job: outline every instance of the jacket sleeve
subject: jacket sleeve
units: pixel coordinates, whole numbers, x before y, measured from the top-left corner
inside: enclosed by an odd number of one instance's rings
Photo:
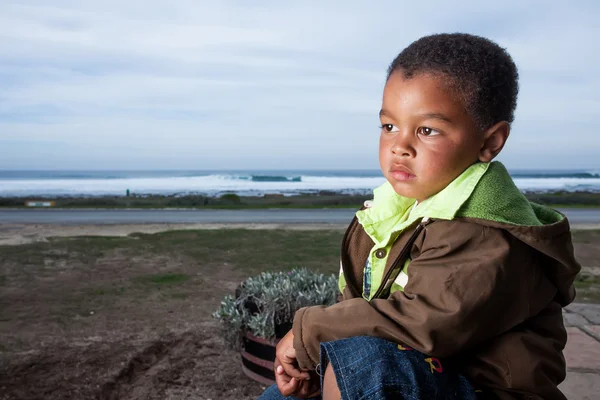
[[[502,230],[463,221],[456,220],[434,223],[427,227],[419,252],[408,267],[409,280],[403,291],[394,292],[388,299],[375,299],[368,301],[362,298],[348,299],[329,307],[320,306],[304,308],[296,313],[293,324],[294,344],[300,368],[314,369],[319,359],[320,343],[355,336],[375,336],[406,345],[433,357],[445,357],[453,355],[509,330],[540,311],[556,295],[556,289],[543,274],[535,251]]]

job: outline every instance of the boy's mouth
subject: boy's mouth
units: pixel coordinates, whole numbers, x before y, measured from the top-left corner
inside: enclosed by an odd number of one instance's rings
[[[390,170],[390,173],[391,177],[398,181],[407,181],[416,178],[416,175],[412,173],[412,171],[408,168],[402,165],[393,165]]]

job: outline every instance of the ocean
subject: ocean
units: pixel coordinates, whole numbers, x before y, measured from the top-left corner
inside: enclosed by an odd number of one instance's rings
[[[208,171],[186,170],[126,171],[0,171],[0,197],[27,196],[49,197],[54,196],[87,196],[124,195],[128,189],[133,194],[145,195],[150,194],[172,195],[201,194],[212,196],[218,196],[224,193],[235,193],[242,196],[258,196],[266,194],[277,194],[290,195],[328,191],[346,194],[367,194],[385,181],[379,170],[348,170],[344,171],[326,170],[262,171]],[[511,170],[510,174],[521,191],[580,191],[600,192],[600,169],[598,170]]]

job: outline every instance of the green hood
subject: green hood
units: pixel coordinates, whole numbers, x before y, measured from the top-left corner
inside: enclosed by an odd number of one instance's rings
[[[470,196],[463,204],[457,212],[456,217],[474,218],[521,226],[537,226],[557,223],[564,219],[563,215],[550,208],[530,202],[526,198],[516,186],[505,167],[500,162],[494,162],[489,164],[487,171],[483,174]]]

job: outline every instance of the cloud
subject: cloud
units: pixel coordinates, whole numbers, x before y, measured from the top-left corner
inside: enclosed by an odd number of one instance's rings
[[[396,1],[266,2],[151,1],[54,2],[24,1],[0,3],[0,168],[281,168],[282,161],[289,168],[377,168],[377,115],[387,65],[401,49],[422,35],[445,31],[463,31],[489,37],[509,49],[521,72],[521,89],[516,124],[502,159],[511,167],[597,167],[597,157],[591,149],[600,149],[595,114],[599,104],[600,83],[595,73],[600,58],[592,45],[600,30],[592,18],[600,9],[595,3],[525,2],[513,1],[491,4],[475,1],[402,4]]]

